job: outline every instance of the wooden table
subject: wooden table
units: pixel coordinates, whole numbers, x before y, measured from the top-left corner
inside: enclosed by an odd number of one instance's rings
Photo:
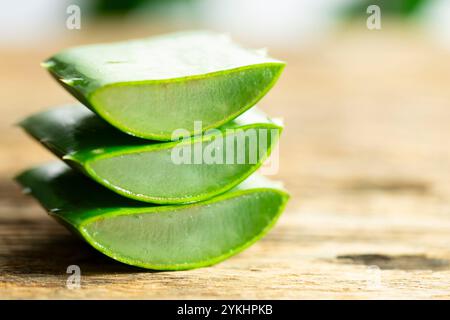
[[[107,39],[102,32],[74,36],[63,43],[45,45],[46,49],[2,49],[0,54],[2,103],[0,127],[0,298],[283,298],[450,298],[450,54],[409,30],[384,28],[376,33],[354,27],[301,50],[271,52],[288,61],[288,67],[278,84],[260,104],[269,114],[285,118],[286,128],[280,144],[281,166],[277,179],[283,180],[292,197],[284,214],[270,234],[245,252],[213,267],[181,272],[150,272],[126,266],[106,258],[70,234],[49,217],[30,197],[23,195],[11,179],[14,174],[27,166],[54,158],[11,124],[24,116],[45,107],[73,100],[39,67],[38,62],[65,45]],[[82,274],[81,289],[66,289],[68,265],[80,265]],[[124,38],[126,31],[121,29],[113,37]],[[135,30],[133,36],[142,34]]]

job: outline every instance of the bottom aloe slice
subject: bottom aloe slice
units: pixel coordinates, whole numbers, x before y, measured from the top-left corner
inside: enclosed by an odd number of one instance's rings
[[[219,262],[241,251],[262,237],[274,224],[287,202],[288,194],[273,186],[273,182],[255,174],[232,190],[209,200],[185,205],[152,205],[125,198],[106,189],[73,170],[63,163],[58,162],[45,165],[25,171],[16,178],[26,191],[31,193],[52,216],[78,234],[96,249],[114,259],[124,263],[145,268],[160,270],[175,270],[188,269],[206,266]]]
[[[30,135],[72,166],[108,188],[124,196],[141,201],[163,204],[185,203],[203,200],[224,192],[234,187],[259,168],[277,142],[282,128],[270,120],[261,112],[251,110],[216,130],[210,130],[209,133],[193,137],[180,137],[171,142],[158,142],[132,137],[117,130],[82,105],[68,105],[39,113],[26,118],[20,124]]]

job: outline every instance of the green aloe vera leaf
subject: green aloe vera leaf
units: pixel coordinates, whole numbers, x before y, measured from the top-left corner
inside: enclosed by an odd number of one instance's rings
[[[266,56],[262,51],[245,49],[231,42],[225,35],[202,31],[171,34],[157,37],[106,44],[89,45],[67,49],[56,54],[42,64],[65,88],[84,104],[114,126],[129,134],[148,139],[165,141],[170,140],[172,132],[179,128],[185,128],[192,134],[194,130],[194,121],[202,121],[204,130],[218,127],[236,117],[251,107],[267,93],[274,84],[283,70],[285,63]]]
[[[173,270],[188,269],[206,266],[219,262],[241,251],[261,238],[274,224],[288,200],[288,196],[285,192],[275,188],[271,182],[260,176],[254,175],[233,190],[206,201],[183,205],[152,205],[122,197],[93,182],[61,162],[44,165],[27,171],[15,178],[23,187],[25,192],[31,193],[53,217],[79,235],[95,248],[110,257],[124,263],[145,268],[163,270]]]
[[[271,121],[260,111],[253,109],[248,111],[239,117],[210,134],[182,138],[178,141],[168,142],[149,141],[130,136],[117,130],[92,112],[80,105],[68,105],[39,113],[26,118],[20,124],[30,135],[72,166],[108,188],[124,196],[141,201],[163,204],[183,203],[203,200],[231,189],[259,168],[277,142],[282,128]],[[217,159],[210,156],[218,155]]]

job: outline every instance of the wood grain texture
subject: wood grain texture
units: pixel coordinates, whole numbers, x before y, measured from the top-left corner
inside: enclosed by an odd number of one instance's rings
[[[357,29],[335,34],[331,39],[299,52],[272,52],[273,56],[284,58],[289,64],[278,84],[260,104],[272,116],[284,117],[286,128],[280,144],[280,171],[276,178],[283,180],[292,197],[282,218],[269,235],[246,251],[214,267],[178,272],[150,272],[122,265],[101,255],[53,221],[30,197],[23,195],[10,178],[22,168],[54,158],[11,124],[26,115],[54,104],[73,101],[39,66],[38,62],[68,43],[49,46],[44,50],[5,50],[0,53],[1,72],[2,101],[0,130],[0,298],[176,298],[291,298],[450,298],[450,89],[450,54],[408,30],[394,30],[384,27],[380,33]],[[66,267],[79,264],[82,274],[81,289],[66,289]],[[99,34],[66,40],[71,43],[104,40]]]

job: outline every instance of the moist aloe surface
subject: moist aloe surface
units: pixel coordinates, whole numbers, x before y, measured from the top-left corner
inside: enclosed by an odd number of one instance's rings
[[[284,63],[266,56],[262,51],[244,49],[222,34],[200,32],[185,32],[150,38],[106,44],[90,45],[67,49],[56,54],[42,64],[56,79],[62,85],[84,104],[117,128],[127,133],[144,138],[158,140],[170,140],[173,129],[186,128],[189,132],[194,133],[194,121],[202,121],[204,130],[222,125],[251,107],[269,91],[276,81],[284,68]]]
[[[151,205],[122,197],[104,188],[60,162],[44,165],[24,172],[16,178],[26,191],[32,194],[52,216],[79,235],[95,248],[110,257],[127,264],[151,269],[166,270],[188,269],[210,265],[226,259],[247,247],[263,236],[275,222],[282,211],[288,198],[286,193],[273,187],[273,184],[264,178],[254,175],[233,190],[206,201],[185,205]]]
[[[124,196],[142,201],[162,204],[183,203],[203,200],[226,191],[237,185],[258,168],[277,142],[281,129],[263,114],[253,109],[208,135],[181,138],[173,142],[162,142],[150,141],[132,137],[117,130],[89,110],[79,105],[70,105],[49,110],[32,116],[19,123],[30,135],[72,166],[103,185]]]

